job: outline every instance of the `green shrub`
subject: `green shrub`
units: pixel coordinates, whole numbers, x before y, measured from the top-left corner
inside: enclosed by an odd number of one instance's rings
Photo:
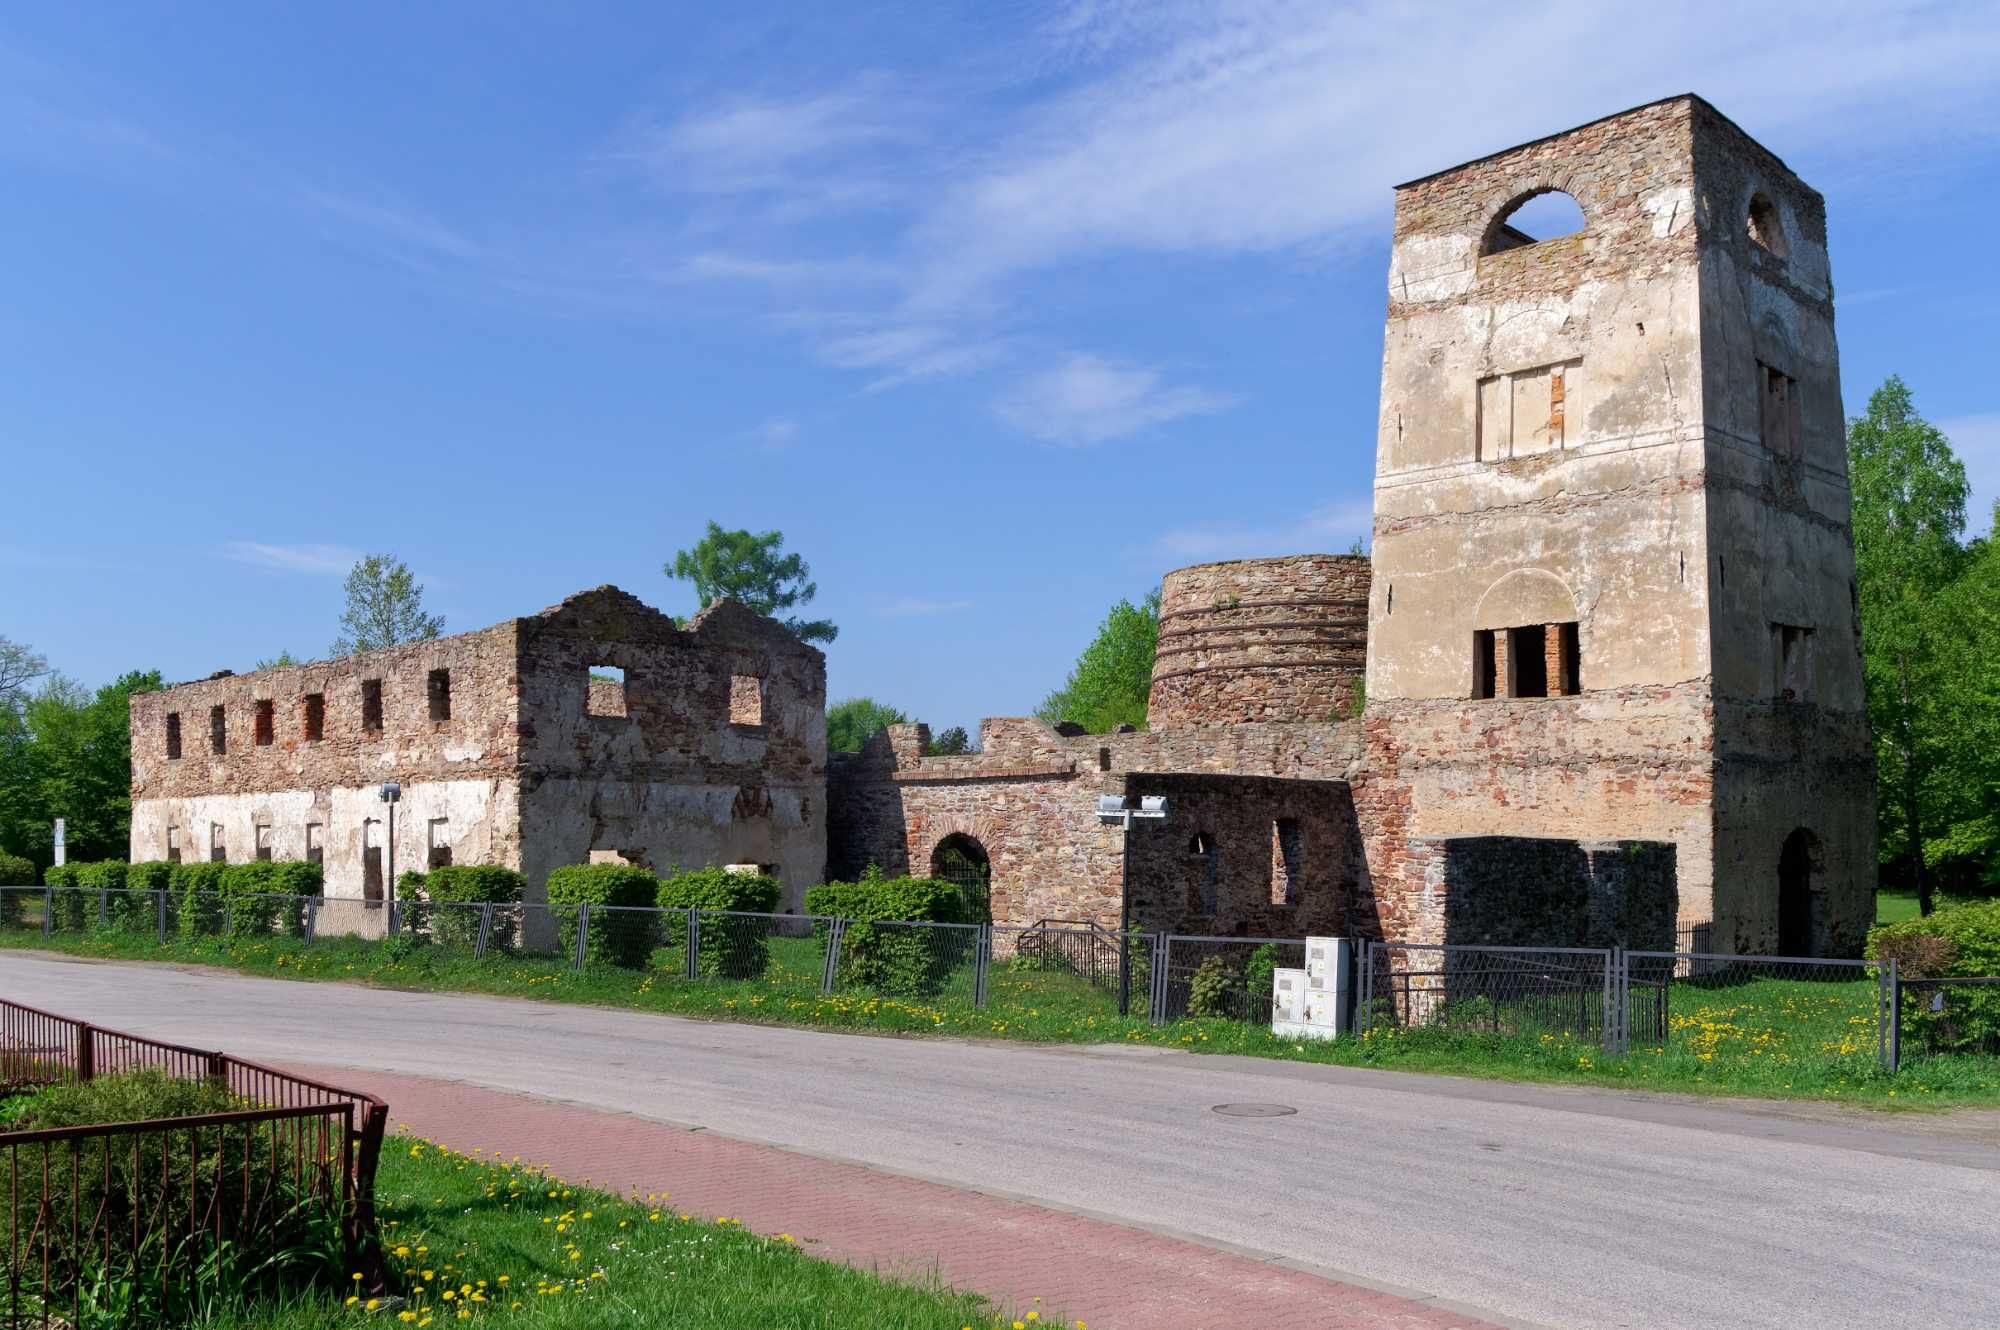
[[[1261,1019],[1265,1007],[1273,993],[1275,973],[1279,959],[1278,944],[1266,943],[1254,950],[1245,965],[1245,987],[1250,1003],[1249,1012],[1252,1017]]]
[[[658,880],[647,870],[630,865],[601,863],[569,866],[553,870],[547,878],[547,896],[550,906],[644,907],[649,910],[657,904]],[[591,917],[585,951],[585,964],[607,963],[626,968],[644,968],[657,937],[656,915],[599,910]],[[558,933],[566,956],[574,956],[579,912],[563,909],[558,916]]]
[[[31,860],[0,851],[0,887],[32,887],[36,885],[37,872]],[[0,890],[0,927],[18,927],[22,921],[24,899],[29,892]]]
[[[1238,1014],[1244,989],[1244,978],[1225,955],[1213,955],[1200,962],[1190,981],[1186,1014],[1191,1018],[1227,1018]]]
[[[405,874],[398,887],[407,903],[421,897],[430,908],[425,911],[431,938],[440,944],[473,949],[477,943],[482,911],[474,908],[434,908],[441,906],[468,907],[488,904],[515,904],[521,900],[526,882],[520,873],[503,867],[484,865],[436,867],[425,875]],[[513,949],[519,912],[511,910],[495,911],[488,946],[499,951]],[[412,877],[417,892],[410,891]]]
[[[287,898],[319,896],[323,890],[323,867],[308,861],[255,861],[223,865],[218,882],[227,907],[230,935],[240,938],[266,936],[281,927],[289,936],[302,936],[306,912],[302,901]]]
[[[896,922],[962,923],[964,896],[953,884],[931,879],[906,877],[889,879],[872,869],[857,883],[825,883],[806,892],[808,914],[835,916],[851,920],[842,936],[836,979],[840,984],[867,988],[892,997],[927,998],[939,993],[954,970],[971,962],[977,939],[974,930],[895,927]]]
[[[1899,978],[1943,978],[2000,974],[2000,898],[1941,907],[1929,916],[1876,927],[1869,932],[1865,954],[1873,960],[1896,960]],[[1914,1038],[1939,1051],[1971,1051],[2000,1045],[2000,984],[1942,989],[1917,989],[1905,1001],[1901,1019],[1902,1037]]]
[[[766,915],[775,912],[783,888],[777,880],[760,874],[732,873],[718,866],[673,875],[659,882],[656,900],[661,909],[673,911],[692,909]],[[696,973],[705,978],[750,979],[761,977],[769,964],[768,919],[732,917],[726,914],[706,914],[701,918]],[[685,946],[686,921],[677,914],[668,914],[662,921],[667,946]]]
[[[223,919],[221,878],[228,865],[214,862],[184,862],[172,865],[168,887],[175,897],[177,915],[176,925],[179,938],[189,940],[221,934]]]
[[[52,889],[50,922],[53,930],[79,932],[95,923],[95,901],[82,893],[80,881],[81,864],[51,865],[44,874],[45,885]]]
[[[129,865],[123,861],[98,861],[74,865],[76,889],[86,893],[85,906],[87,923],[109,932],[151,935],[157,927],[156,901],[145,897],[125,894],[132,889]],[[105,893],[100,899],[90,899],[90,893]]]
[[[177,866],[167,861],[142,861],[128,864],[126,874],[125,883],[127,890],[142,891],[157,891],[170,889],[173,870]]]

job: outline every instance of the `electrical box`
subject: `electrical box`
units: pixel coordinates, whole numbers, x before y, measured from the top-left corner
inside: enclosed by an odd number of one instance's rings
[[[1306,972],[1301,969],[1281,969],[1274,970],[1272,1002],[1272,1013],[1274,1024],[1278,1022],[1299,1022],[1305,1020],[1306,984]]]

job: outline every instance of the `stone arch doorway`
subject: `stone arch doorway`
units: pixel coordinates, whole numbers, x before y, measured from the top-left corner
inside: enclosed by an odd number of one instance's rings
[[[1811,956],[1816,954],[1817,876],[1823,867],[1819,840],[1809,829],[1798,828],[1787,837],[1781,850],[1778,865],[1777,954],[1789,956]]]
[[[991,864],[987,851],[978,839],[966,833],[955,832],[941,839],[931,852],[930,877],[950,883],[959,888],[966,905],[966,918],[969,922],[986,923],[991,922]]]

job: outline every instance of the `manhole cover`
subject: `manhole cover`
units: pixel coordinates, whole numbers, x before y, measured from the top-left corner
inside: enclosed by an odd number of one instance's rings
[[[1268,1103],[1231,1103],[1213,1106],[1212,1111],[1227,1116],[1253,1118],[1269,1118],[1296,1114],[1298,1110],[1287,1105]]]

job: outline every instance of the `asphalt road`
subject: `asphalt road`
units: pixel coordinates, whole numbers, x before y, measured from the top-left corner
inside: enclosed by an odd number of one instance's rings
[[[364,1067],[454,1079],[625,1112],[1075,1210],[1245,1249],[1334,1274],[1446,1299],[1490,1316],[1553,1327],[1968,1327],[2000,1325],[2000,1113],[1914,1118],[1519,1086],[1114,1047],[1085,1051],[738,1026],[556,1004],[257,979],[220,972],[0,953],[0,995],[122,1029],[267,1060]],[[1278,1103],[1298,1111],[1278,1118],[1226,1117],[1211,1110],[1227,1103]]]

